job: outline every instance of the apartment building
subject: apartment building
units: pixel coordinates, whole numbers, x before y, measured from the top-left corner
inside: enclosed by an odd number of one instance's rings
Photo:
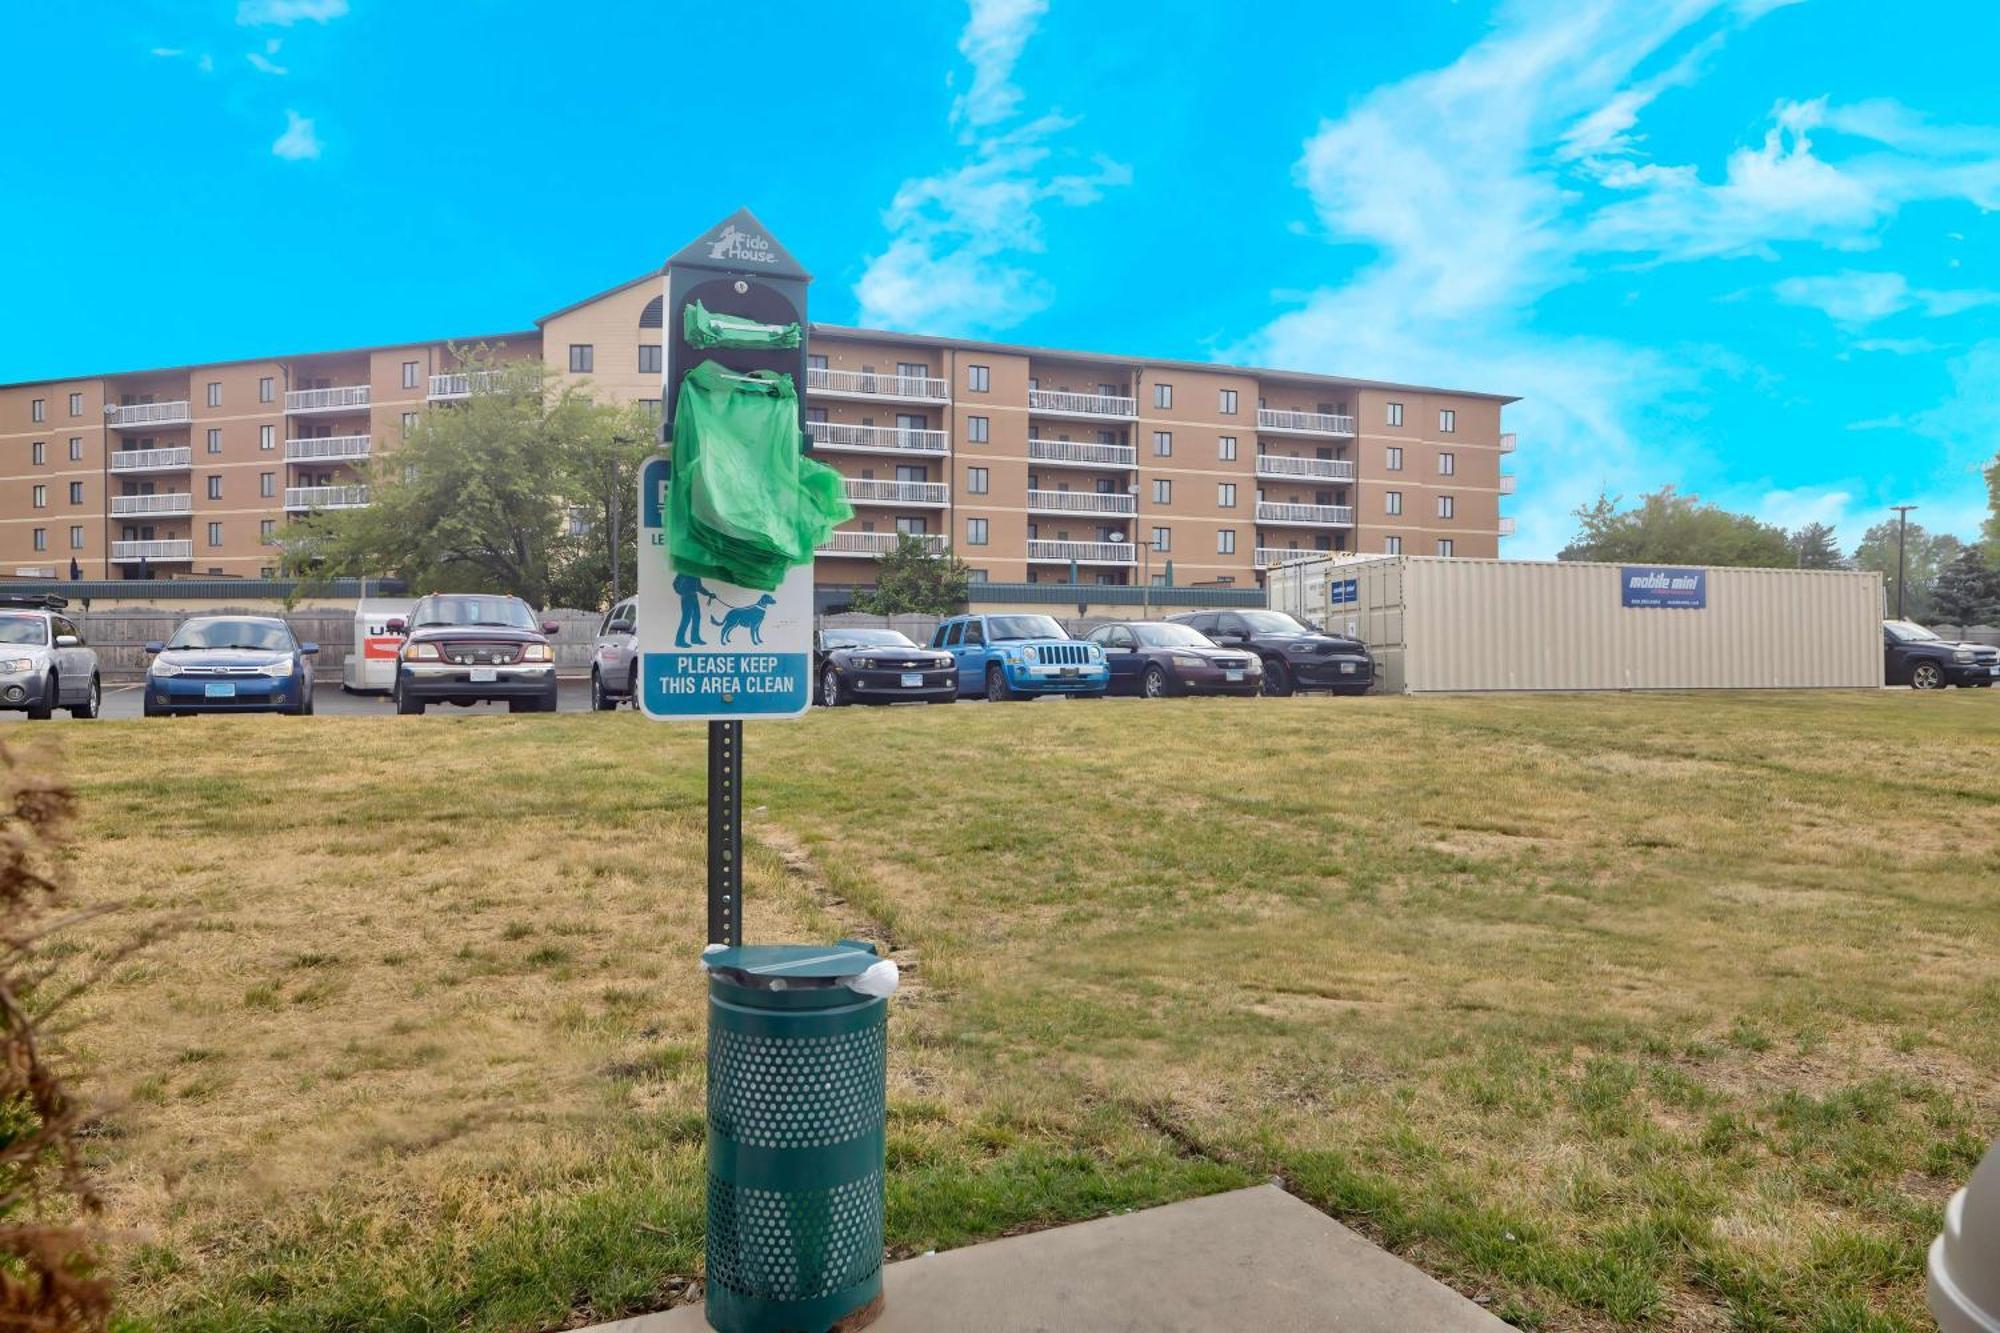
[[[1495,557],[1512,524],[1499,510],[1514,481],[1501,467],[1514,438],[1500,429],[1507,396],[1203,363],[1109,356],[815,324],[808,349],[807,418],[816,456],[841,471],[857,515],[821,549],[816,576],[828,589],[872,583],[872,560],[906,532],[958,553],[983,581],[1254,585],[1260,569],[1325,550]],[[0,573],[34,578],[268,577],[277,563],[273,543],[289,518],[312,510],[368,504],[365,465],[391,451],[420,416],[480,390],[457,349],[479,347],[500,358],[532,357],[616,400],[659,403],[663,360],[661,276],[654,272],[541,318],[531,329],[422,343],[0,385]]]

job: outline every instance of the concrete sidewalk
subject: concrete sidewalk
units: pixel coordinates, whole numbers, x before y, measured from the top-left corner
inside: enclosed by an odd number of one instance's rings
[[[886,1310],[871,1329],[886,1333],[931,1333],[944,1328],[983,1333],[1201,1333],[1224,1329],[1255,1329],[1263,1333],[1393,1333],[1419,1329],[1444,1333],[1500,1333],[1510,1327],[1453,1291],[1274,1186],[1267,1185],[898,1262],[885,1270]],[[601,1326],[594,1333],[697,1333],[707,1327],[699,1304]]]

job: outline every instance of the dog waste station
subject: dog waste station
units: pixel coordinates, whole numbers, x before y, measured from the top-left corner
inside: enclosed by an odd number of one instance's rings
[[[837,473],[810,458],[802,411],[809,276],[747,210],[741,210],[669,259],[665,276],[664,455],[647,460],[640,477],[639,641],[642,709],[651,719],[708,723],[708,943],[700,958],[708,978],[706,1318],[723,1333],[860,1329],[882,1310],[887,998],[896,988],[896,968],[867,943],[744,944],[742,937],[741,797],[744,719],[799,717],[811,703],[812,553],[836,524],[851,516]]]

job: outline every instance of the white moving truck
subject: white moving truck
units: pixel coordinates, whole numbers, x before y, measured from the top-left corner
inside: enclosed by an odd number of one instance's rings
[[[388,632],[388,620],[406,618],[415,604],[414,598],[363,598],[357,604],[354,621],[354,641],[343,667],[342,689],[352,693],[390,693],[394,686],[398,653],[404,636]]]

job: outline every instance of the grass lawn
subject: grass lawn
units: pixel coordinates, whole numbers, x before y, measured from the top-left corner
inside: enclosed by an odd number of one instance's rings
[[[2000,1125],[2000,697],[1896,694],[1078,703],[843,711],[749,729],[746,800],[751,938],[888,937],[910,970],[892,1013],[889,1236],[902,1254],[1280,1177],[1292,1190],[1526,1328],[1922,1329],[1922,1254],[1944,1204]],[[672,1303],[701,1264],[703,734],[617,716],[251,719],[62,726],[42,734],[85,802],[74,876],[81,897],[127,905],[63,942],[73,968],[149,919],[181,924],[93,994],[81,1052],[122,1109],[95,1149],[111,1203],[130,1326],[165,1329],[553,1329]]]

